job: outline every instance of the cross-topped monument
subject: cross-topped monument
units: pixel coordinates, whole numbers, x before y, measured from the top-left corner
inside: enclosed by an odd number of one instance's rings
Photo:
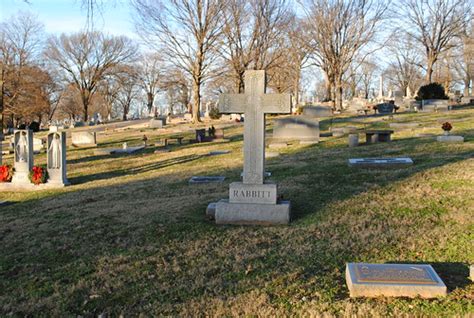
[[[245,72],[245,94],[225,94],[220,96],[219,107],[221,113],[241,113],[245,114],[244,129],[244,169],[243,182],[232,182],[229,187],[229,199],[210,204],[207,209],[208,215],[214,216],[217,224],[287,224],[290,220],[290,205],[288,201],[278,203],[277,194],[277,184],[268,182],[264,184],[265,158],[265,113],[289,113],[291,109],[291,94],[265,94],[265,71],[251,71]]]
[[[219,109],[221,113],[243,113],[245,117],[244,126],[244,165],[243,184],[263,184],[264,180],[265,164],[265,113],[291,113],[291,94],[266,94],[265,71],[257,70],[249,70],[245,72],[245,94],[224,94],[220,96]]]

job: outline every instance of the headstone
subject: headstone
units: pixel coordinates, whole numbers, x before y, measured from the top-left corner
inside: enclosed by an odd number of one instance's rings
[[[432,267],[431,265],[408,264],[376,264],[354,263],[348,263],[346,266],[346,282],[350,293],[350,297],[408,297],[413,298],[417,297],[428,298],[442,297],[447,295],[447,287]]]
[[[351,100],[348,106],[348,111],[355,112],[357,113],[360,112],[367,110],[367,109],[369,102],[368,100],[364,98],[356,97]]]
[[[225,94],[220,96],[219,107],[221,113],[245,113],[244,130],[244,171],[243,182],[232,182],[229,189],[229,200],[217,202],[215,209],[215,218],[217,224],[287,224],[290,220],[290,203],[277,201],[277,184],[264,183],[265,161],[265,113],[289,113],[291,109],[291,96],[287,94],[265,94],[266,85],[265,80],[265,71],[249,71],[245,72],[245,94]]]
[[[393,113],[394,109],[394,104],[388,103],[381,103],[376,105],[378,113],[381,114],[389,114]]]
[[[226,177],[222,176],[194,176],[189,180],[189,184],[194,184],[213,183],[220,183],[224,181]]]
[[[96,133],[97,132],[92,132],[84,131],[82,132],[72,132],[71,135],[72,141],[72,145],[76,147],[84,147],[97,146]]]
[[[58,130],[58,126],[52,125],[50,125],[49,128],[49,132],[58,132],[59,128]]]
[[[156,118],[154,118],[150,120],[149,124],[149,128],[163,128],[163,127],[165,124],[166,119]]]
[[[184,120],[188,121],[192,121],[192,114],[190,113],[185,113],[184,116]]]
[[[291,140],[308,141],[315,143],[318,143],[320,138],[319,121],[316,119],[307,118],[303,115],[304,116],[293,116],[279,119],[275,120],[274,124],[273,135],[273,139],[278,140],[282,140],[287,141]]]
[[[461,103],[464,104],[468,104],[473,105],[474,103],[474,96],[465,96],[461,98]],[[474,70],[474,67],[473,68]]]
[[[431,99],[429,100],[422,100],[421,110],[419,111],[424,112],[433,112],[448,111],[449,109],[449,102],[448,100],[438,99]]]
[[[359,144],[359,136],[358,134],[350,133],[348,139],[348,143],[349,147],[357,147]]]
[[[331,107],[325,106],[306,106],[304,107],[303,108],[303,115],[307,117],[313,117],[317,118],[328,117],[332,117],[333,115]]]
[[[15,171],[12,179],[12,183],[21,184],[30,184],[29,178],[29,174],[33,167],[33,132],[30,130],[18,130],[14,132],[13,141],[14,139],[14,167]]]
[[[406,166],[413,165],[413,159],[406,157],[404,158],[358,158],[348,159],[348,163],[350,167],[373,168],[398,168]]]
[[[51,183],[64,186],[69,184],[67,177],[66,149],[66,132],[54,132],[47,135],[47,167],[49,178],[48,183]]]
[[[437,136],[437,140],[438,142],[451,143],[460,143],[464,142],[464,138],[463,136],[449,135],[445,135],[441,136]]]
[[[33,138],[33,150],[34,154],[39,154],[43,148],[43,143],[42,139],[38,138]]]

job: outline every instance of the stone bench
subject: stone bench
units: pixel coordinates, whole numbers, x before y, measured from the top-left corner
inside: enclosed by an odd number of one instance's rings
[[[367,130],[366,132],[365,130],[366,138],[366,142],[367,144],[381,142],[390,142],[391,140],[391,134],[395,133],[394,132],[393,130]]]
[[[173,140],[178,142],[178,144],[182,145],[182,140],[185,138],[181,136],[172,136],[170,137],[164,138],[164,146],[168,146],[169,142],[169,141]]]

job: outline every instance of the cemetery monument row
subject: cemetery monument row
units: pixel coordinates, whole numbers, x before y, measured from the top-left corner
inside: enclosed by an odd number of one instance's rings
[[[245,74],[245,94],[224,94],[220,96],[219,109],[221,113],[245,113],[244,132],[244,163],[243,182],[235,182],[230,184],[229,199],[209,204],[208,211],[211,206],[215,207],[214,216],[217,224],[287,224],[290,220],[290,202],[277,202],[277,184],[264,182],[265,162],[265,113],[291,113],[291,96],[287,94],[266,94],[265,71],[247,70]]]

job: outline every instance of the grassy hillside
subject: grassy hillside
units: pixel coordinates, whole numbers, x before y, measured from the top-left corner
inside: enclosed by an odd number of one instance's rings
[[[217,226],[205,218],[206,204],[227,196],[229,183],[238,180],[242,167],[242,125],[236,124],[224,130],[230,143],[175,145],[169,153],[154,154],[155,146],[135,155],[96,156],[92,149],[75,149],[68,152],[68,174],[72,186],[59,190],[24,193],[0,193],[0,199],[16,203],[0,209],[0,316],[91,316],[100,314],[134,316],[142,313],[152,315],[288,315],[387,316],[412,315],[474,315],[474,285],[468,279],[468,264],[474,264],[474,107],[443,114],[396,114],[392,121],[382,117],[343,117],[321,123],[322,128],[352,126],[363,128],[387,128],[390,122],[419,122],[420,128],[396,131],[393,142],[347,148],[347,137],[326,137],[317,145],[307,146],[293,145],[280,151],[280,156],[267,160],[267,169],[278,184],[281,195],[292,202],[294,221],[288,226],[266,227]],[[349,299],[344,274],[346,262],[402,262],[432,264],[448,287],[449,295],[445,298],[430,300],[397,298]],[[347,158],[409,156],[416,162],[412,167],[396,170],[355,169],[347,166]],[[130,145],[139,144],[144,133],[154,142],[160,137],[160,130],[143,129],[108,132],[99,136],[100,147],[120,146],[126,140]],[[441,134],[440,123],[448,118],[454,126],[453,132],[466,136],[463,144],[439,144],[431,137],[416,137],[417,134]],[[188,185],[188,178],[197,175],[225,175],[224,184]],[[212,150],[232,150],[230,154],[215,156],[205,155]],[[45,161],[44,154],[38,157],[41,164]]]

